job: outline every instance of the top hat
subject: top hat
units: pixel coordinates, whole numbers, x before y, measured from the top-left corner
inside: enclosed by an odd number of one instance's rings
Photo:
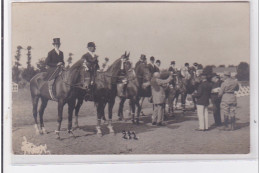
[[[175,61],[171,61],[171,65],[175,65]]]
[[[189,63],[185,63],[185,66],[189,66]]]
[[[96,47],[94,42],[89,42],[87,45],[87,47]]]
[[[231,72],[227,71],[224,71],[224,75],[227,76],[231,76]]]
[[[53,38],[53,44],[62,44],[60,42],[60,38]]]

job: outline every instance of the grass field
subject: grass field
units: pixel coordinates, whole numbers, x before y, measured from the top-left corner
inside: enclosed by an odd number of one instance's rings
[[[176,111],[176,118],[171,118],[166,121],[166,126],[162,127],[152,126],[151,123],[152,105],[145,100],[143,112],[147,115],[141,118],[141,124],[137,126],[128,121],[118,122],[116,113],[118,109],[118,98],[114,107],[113,124],[116,135],[108,135],[108,130],[106,126],[101,126],[104,134],[103,137],[99,137],[95,134],[96,116],[95,108],[91,102],[84,103],[80,111],[79,120],[80,129],[73,131],[77,138],[72,138],[66,133],[67,123],[67,105],[65,108],[62,125],[61,140],[55,139],[54,129],[56,129],[57,109],[57,103],[49,100],[44,116],[45,127],[49,133],[41,136],[35,134],[34,122],[32,114],[32,107],[29,89],[21,89],[18,93],[13,93],[12,121],[13,127],[13,152],[16,154],[22,154],[21,147],[24,135],[30,143],[31,142],[36,145],[46,145],[51,154],[245,154],[250,152],[250,122],[249,109],[250,105],[248,96],[238,97],[237,120],[237,130],[233,131],[223,131],[218,128],[212,127],[206,132],[194,131],[198,126],[198,121],[196,113],[188,111],[184,117],[180,112]],[[136,132],[138,140],[126,140],[122,138],[122,130],[128,130]],[[214,124],[212,110],[209,113],[209,124]],[[128,104],[125,104],[125,113],[128,108]],[[126,112],[124,117],[128,118]]]

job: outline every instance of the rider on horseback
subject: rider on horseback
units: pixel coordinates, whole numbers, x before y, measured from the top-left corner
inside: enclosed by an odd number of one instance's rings
[[[87,53],[83,55],[81,59],[82,59],[86,60],[87,70],[88,70],[90,75],[90,79],[88,85],[88,94],[90,98],[92,95],[93,88],[95,84],[95,78],[97,70],[99,70],[98,60],[98,56],[95,54],[94,53],[96,49],[95,43],[93,42],[89,42],[87,46],[88,50],[88,52]]]
[[[44,79],[48,81],[48,86],[50,95],[53,100],[54,98],[52,90],[54,82],[56,78],[60,73],[63,68],[65,63],[64,62],[63,52],[59,50],[60,44],[61,46],[60,39],[61,38],[55,38],[54,37],[53,42],[54,49],[49,52],[47,57],[45,61],[45,62],[47,66],[47,73]]]

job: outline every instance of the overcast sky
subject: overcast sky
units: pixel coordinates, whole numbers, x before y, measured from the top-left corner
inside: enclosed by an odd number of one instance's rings
[[[97,46],[97,52],[100,62],[103,62],[104,57],[109,57],[111,62],[120,56],[126,50],[131,52],[130,58],[134,63],[138,60],[141,54],[145,54],[148,58],[151,56],[161,60],[163,67],[168,67],[170,61],[175,60],[179,68],[186,62],[192,63],[197,62],[204,65],[211,64],[217,65],[224,64],[228,65],[231,64],[237,65],[241,61],[249,62],[249,3],[224,3],[13,3],[12,8],[12,59],[14,59],[17,45],[20,45],[25,48],[29,45],[32,46],[32,63],[34,66],[40,58],[46,57],[48,52],[52,49],[52,39],[55,37],[60,37],[62,43],[60,48],[64,53],[65,62],[70,52],[74,54],[73,58],[73,62],[79,59],[87,51],[86,46],[89,41],[94,41]],[[26,54],[26,50],[22,50],[22,57],[21,62],[25,66],[27,59]]]

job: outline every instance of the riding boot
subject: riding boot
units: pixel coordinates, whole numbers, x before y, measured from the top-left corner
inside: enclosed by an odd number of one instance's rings
[[[221,129],[225,131],[228,129],[228,118],[227,120],[228,117],[224,115],[224,127]]]
[[[231,129],[232,131],[235,130],[235,117],[233,115],[231,118]]]

